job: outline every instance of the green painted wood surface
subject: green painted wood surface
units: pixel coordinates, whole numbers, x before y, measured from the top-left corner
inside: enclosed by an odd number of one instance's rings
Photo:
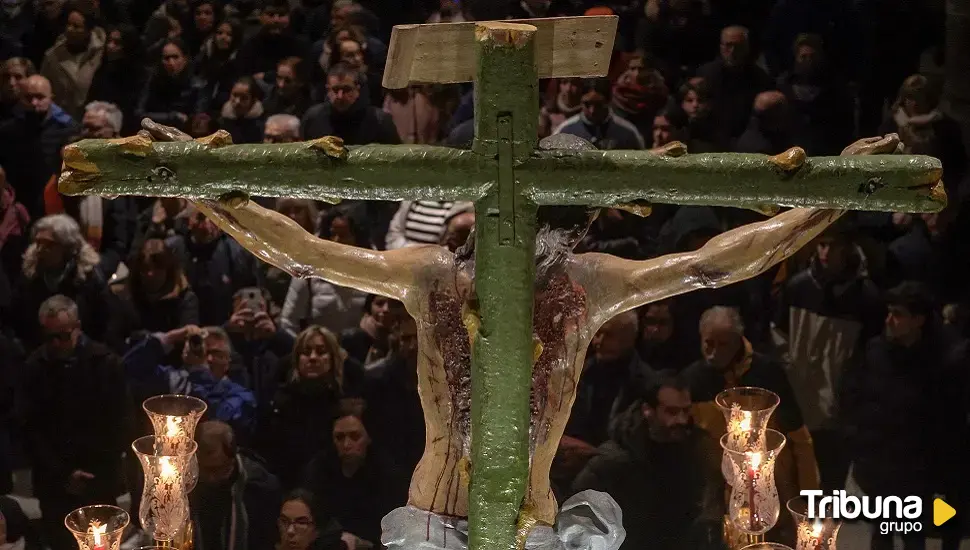
[[[744,207],[772,204],[782,206],[835,207],[859,210],[923,212],[937,211],[945,204],[930,196],[925,186],[938,178],[942,167],[935,157],[894,155],[809,158],[800,170],[786,176],[764,155],[732,154],[703,154],[664,159],[646,151],[593,151],[581,152],[533,151],[528,159],[513,166],[525,192],[538,204],[584,204],[608,206],[642,199],[657,203]],[[101,174],[76,183],[62,180],[61,193],[78,194],[175,196],[213,199],[235,189],[255,196],[392,200],[478,200],[496,184],[497,168],[493,158],[484,158],[473,152],[442,147],[406,145],[394,146],[374,145],[350,148],[346,160],[336,160],[304,143],[280,145],[236,145],[210,149],[198,143],[155,143],[143,158],[127,154],[101,140],[84,140],[74,145],[88,161],[96,165]]]
[[[517,519],[527,487],[529,460],[529,402],[533,355],[532,322],[536,207],[517,191],[523,177],[515,160],[528,158],[536,147],[538,111],[537,76],[534,27],[523,27],[522,31],[487,30],[479,26],[476,33],[478,56],[476,83],[476,135],[473,150],[492,161],[493,175],[497,180],[483,200],[476,202],[476,238],[475,286],[480,318],[479,331],[474,337],[472,364],[472,424],[471,477],[469,497],[469,550],[516,549]],[[522,77],[510,80],[511,73]]]

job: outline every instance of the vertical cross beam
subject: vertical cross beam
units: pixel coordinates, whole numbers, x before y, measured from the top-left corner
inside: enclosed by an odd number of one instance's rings
[[[510,549],[516,547],[516,521],[527,487],[529,458],[528,446],[533,337],[532,324],[536,207],[517,191],[523,186],[515,167],[530,156],[536,147],[539,100],[535,26],[501,22],[487,22],[476,25],[475,138],[472,150],[494,161],[496,184],[476,205],[476,235],[475,290],[481,319],[478,332],[474,337],[472,365],[472,424],[469,550]]]

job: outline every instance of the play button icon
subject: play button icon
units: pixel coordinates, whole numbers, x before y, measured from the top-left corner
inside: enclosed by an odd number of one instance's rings
[[[940,498],[935,498],[933,505],[933,521],[935,526],[940,526],[955,516],[956,510]]]

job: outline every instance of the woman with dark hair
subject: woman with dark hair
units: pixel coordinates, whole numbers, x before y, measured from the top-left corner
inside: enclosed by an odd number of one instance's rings
[[[658,111],[654,117],[652,129],[652,148],[661,147],[675,141],[682,141],[686,139],[687,116],[676,106],[667,106]]]
[[[687,119],[687,133],[686,142],[688,150],[693,153],[714,152],[725,151],[727,139],[712,114],[712,101],[709,88],[701,78],[694,78],[681,86],[678,96],[678,102]]]
[[[286,114],[302,117],[311,104],[311,98],[305,64],[301,58],[295,57],[289,57],[278,62],[276,70],[275,85],[271,88],[267,98],[263,103],[267,115]]]
[[[280,541],[276,550],[344,550],[347,546],[342,541],[340,525],[334,518],[331,512],[321,505],[318,498],[307,489],[295,489],[284,497],[278,520],[279,536]]]
[[[116,104],[123,113],[122,130],[121,135],[132,135],[138,131],[140,124],[134,114],[137,97],[131,90],[141,90],[145,82],[146,75],[142,61],[142,46],[139,33],[133,26],[127,25],[108,26],[102,64],[94,75],[86,102],[103,101]]]
[[[335,407],[346,396],[359,395],[363,374],[360,364],[347,360],[347,353],[341,348],[335,335],[324,327],[314,325],[301,332],[295,340],[290,367],[283,370],[283,378],[270,403],[268,417],[263,419],[264,429],[256,431],[263,436],[256,444],[278,475],[284,489],[298,485],[300,473],[309,459],[328,446]]]
[[[216,25],[215,30],[202,44],[195,61],[194,76],[200,89],[200,112],[211,113],[218,110],[228,100],[232,86],[242,74],[239,69],[237,54],[243,38],[243,27],[240,21],[233,19],[226,19]]]
[[[344,330],[340,336],[341,345],[353,359],[366,366],[376,362],[387,356],[390,350],[389,334],[391,329],[403,313],[403,305],[399,302],[379,295],[369,294],[365,300],[364,313],[357,328]]]
[[[192,22],[194,23],[184,32],[184,37],[190,49],[192,55],[197,55],[204,41],[213,34],[217,25],[222,18],[222,4],[217,0],[197,0],[193,2],[192,12],[193,16]]]
[[[187,131],[189,118],[196,110],[197,91],[193,85],[191,76],[190,63],[186,47],[180,39],[168,39],[162,46],[159,63],[144,89],[135,110],[137,119],[148,117],[161,124],[172,126]]]
[[[80,4],[71,4],[67,11],[67,18],[63,33],[45,55],[39,72],[50,81],[52,94],[57,104],[74,119],[79,121],[82,116],[86,98],[94,76],[101,64],[105,41],[105,31],[98,26],[98,13]]]
[[[162,239],[147,239],[128,261],[130,273],[126,289],[125,296],[128,307],[125,323],[129,331],[166,332],[188,325],[199,325],[199,300],[190,287],[178,259],[170,248]]]
[[[229,100],[225,102],[220,112],[219,126],[231,134],[233,142],[237,144],[252,143],[262,143],[265,117],[262,101],[263,95],[262,89],[251,76],[243,76],[237,80],[231,88]]]
[[[377,546],[380,542],[381,520],[388,512],[406,503],[408,496],[407,476],[397,469],[387,456],[373,444],[359,407],[345,405],[337,412],[332,431],[332,447],[316,456],[307,467],[303,485],[315,492],[327,508],[333,510],[345,534]]]

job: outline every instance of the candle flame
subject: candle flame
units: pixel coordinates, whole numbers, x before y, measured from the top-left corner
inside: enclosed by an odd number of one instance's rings
[[[816,538],[820,537],[822,533],[823,527],[822,523],[820,522],[815,522],[812,528],[812,536]]]
[[[747,453],[748,457],[750,470],[753,472],[758,470],[762,461],[762,452],[750,452],[752,453]]]
[[[94,542],[94,546],[98,547],[102,546],[102,541],[101,537],[106,534],[107,524],[102,525],[99,521],[93,519],[89,528],[93,536]]]
[[[741,419],[739,423],[739,429],[743,432],[748,432],[751,430],[752,418],[752,413],[748,411],[742,411],[742,415]]]
[[[172,481],[177,476],[178,472],[170,457],[162,457],[159,459],[160,469],[160,476],[163,481]]]
[[[174,437],[178,436],[179,432],[179,418],[175,416],[166,416],[166,437]]]

